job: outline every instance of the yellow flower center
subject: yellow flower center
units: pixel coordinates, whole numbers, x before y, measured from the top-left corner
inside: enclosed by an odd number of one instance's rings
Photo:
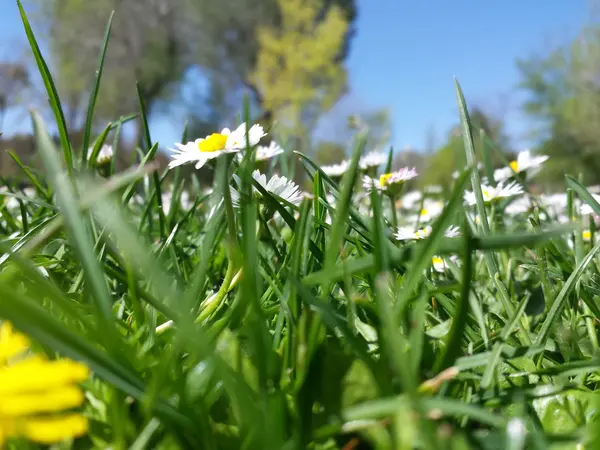
[[[430,213],[429,212],[427,209],[423,208],[422,210],[421,208],[420,215],[422,217],[426,216]]]
[[[482,189],[482,195],[484,200],[486,201],[490,199],[491,195],[490,191],[487,189]]]
[[[434,257],[432,258],[432,262],[435,266],[435,264],[443,264],[443,262],[442,258],[438,257]]]
[[[218,151],[224,149],[227,141],[227,135],[217,133],[213,133],[213,134],[209,136],[205,139],[199,142],[198,147],[200,152],[213,152]]]
[[[509,164],[509,165],[515,173],[519,171],[519,166],[517,161],[511,161]]]
[[[392,175],[391,173],[389,173],[381,175],[379,181],[381,186],[383,187],[387,185],[389,180],[390,179]]]
[[[591,238],[591,231],[587,230],[585,231],[583,231],[582,236],[583,239],[586,240],[590,240]]]

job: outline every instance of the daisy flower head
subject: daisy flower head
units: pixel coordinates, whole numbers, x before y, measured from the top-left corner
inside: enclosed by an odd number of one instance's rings
[[[444,206],[443,202],[439,201],[425,200],[419,213],[419,221],[423,222],[427,222],[432,220],[436,218],[440,215],[443,210]]]
[[[495,187],[486,185],[482,185],[481,188],[484,202],[489,203],[501,198],[510,197],[524,193],[523,192],[522,186],[515,182],[506,184],[504,183],[500,183]],[[471,206],[476,204],[476,198],[474,192],[466,191],[464,195],[465,202]]]
[[[416,203],[420,201],[422,197],[422,193],[419,191],[410,191],[403,195],[400,202],[400,206],[406,209],[412,209],[412,208]]]
[[[426,226],[425,228],[419,229],[415,231],[410,227],[399,227],[394,235],[396,239],[401,241],[408,240],[419,240],[424,239],[430,236],[432,231],[432,226]],[[450,226],[445,232],[444,236],[448,238],[452,238],[460,236],[460,232],[458,227]]]
[[[88,426],[87,419],[80,414],[69,410],[81,406],[86,398],[77,384],[89,377],[89,369],[84,365],[68,359],[52,360],[28,352],[29,342],[25,336],[15,331],[10,323],[3,321],[0,325],[0,408],[0,448],[8,438],[25,438],[38,443],[47,445],[87,434]]]
[[[172,152],[172,160],[169,164],[169,168],[173,168],[188,163],[195,163],[195,168],[200,169],[209,160],[220,156],[224,154],[238,152],[246,147],[246,140],[248,139],[250,146],[255,146],[266,134],[261,125],[253,125],[246,134],[246,124],[242,123],[238,128],[232,131],[225,127],[220,133],[214,133],[204,138],[200,138],[186,144],[175,143],[176,149],[170,149]]]
[[[581,215],[588,215],[595,214],[594,210],[591,207],[591,206],[586,203],[581,206],[580,211]],[[592,194],[592,196],[596,201],[600,203],[600,195],[594,194]]]
[[[112,160],[114,152],[111,145],[104,144],[97,155],[96,160],[96,164],[101,165],[107,164]],[[93,147],[88,148],[88,158],[91,157],[93,151]]]
[[[284,149],[275,141],[271,141],[269,146],[257,146],[256,153],[256,161],[264,161],[272,158],[280,154],[284,153]]]
[[[386,163],[388,159],[387,155],[383,153],[375,151],[371,151],[360,158],[359,163],[359,168],[362,170],[376,169],[378,167],[382,164]]]
[[[338,178],[342,176],[348,169],[350,165],[349,161],[345,160],[337,164],[322,166],[321,169],[324,173],[330,177],[334,178]]]
[[[268,192],[275,195],[288,202],[295,205],[300,204],[304,197],[304,195],[300,188],[291,180],[289,180],[285,177],[277,175],[273,175],[268,181],[265,174],[261,174],[259,170],[255,170],[252,174],[252,177]],[[232,186],[230,189],[233,205],[239,208],[240,200],[240,195]],[[253,191],[256,196],[260,198],[261,196],[260,192],[254,187]],[[239,178],[237,180],[239,183]]]
[[[515,216],[526,213],[531,209],[530,199],[525,195],[516,199],[506,206],[504,210],[505,213],[511,216]]]
[[[367,191],[371,191],[373,188],[383,192],[396,193],[402,188],[406,181],[408,181],[416,177],[417,175],[415,168],[410,168],[406,167],[397,171],[389,173],[383,174],[378,178],[372,178],[368,176],[363,176],[363,186]]]
[[[530,150],[519,152],[516,159],[510,162],[508,167],[499,168],[494,171],[494,178],[498,181],[503,181],[512,177],[515,173],[519,173],[527,171],[531,174],[536,173],[540,168],[540,167],[549,157],[545,155],[533,155]]]

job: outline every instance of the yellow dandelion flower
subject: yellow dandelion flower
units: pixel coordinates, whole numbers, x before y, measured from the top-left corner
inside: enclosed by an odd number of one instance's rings
[[[23,437],[42,444],[49,444],[86,434],[88,427],[87,419],[81,415],[70,410],[82,405],[84,401],[84,393],[76,384],[86,379],[89,375],[89,370],[85,365],[66,359],[51,361],[37,355],[27,355],[28,339],[20,333],[16,332],[8,322],[1,322],[0,330],[0,448],[8,437]]]

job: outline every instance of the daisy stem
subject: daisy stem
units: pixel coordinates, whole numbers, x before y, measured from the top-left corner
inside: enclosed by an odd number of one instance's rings
[[[390,197],[392,216],[392,223],[394,230],[398,228],[398,221],[396,207],[396,195],[391,193]]]
[[[200,312],[196,320],[196,324],[202,322],[211,316],[221,305],[226,295],[237,283],[241,278],[241,268],[235,275],[235,267],[231,258],[228,263],[228,264],[223,282],[218,292],[209,297],[203,301],[200,307]]]

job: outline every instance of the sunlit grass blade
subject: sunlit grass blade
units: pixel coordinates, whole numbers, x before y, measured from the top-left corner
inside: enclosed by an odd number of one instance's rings
[[[87,156],[93,122],[94,113],[104,66],[104,62],[110,36],[114,12],[113,10],[109,17],[98,62],[94,84],[90,93],[86,117],[86,119],[83,130],[84,131],[82,143],[81,156],[81,165],[84,166]]]
[[[337,203],[336,214],[333,219],[332,230],[328,242],[327,249],[325,255],[325,268],[333,267],[338,258],[343,240],[343,234],[349,212],[350,205],[352,200],[351,198],[356,182],[358,174],[358,163],[366,142],[366,134],[360,134],[357,139],[351,161],[350,165],[342,180],[342,191]]]
[[[557,322],[565,306],[570,294],[573,290],[588,266],[593,260],[600,247],[600,242],[598,242],[583,259],[565,282],[557,297],[553,300],[550,308],[538,333],[535,341],[536,345],[540,345],[546,342],[551,332],[552,328]]]
[[[40,155],[43,161],[54,189],[66,225],[70,232],[74,247],[85,271],[99,315],[102,320],[102,326],[105,332],[105,336],[110,340],[114,340],[114,317],[112,311],[112,300],[103,274],[99,263],[96,258],[95,252],[83,218],[78,211],[76,198],[70,180],[66,178],[51,140],[37,112],[32,112],[32,119]]]
[[[38,44],[24,9],[20,0],[17,0],[17,4],[26,34],[48,95],[49,102],[54,114],[60,138],[61,145],[68,175],[71,175],[73,168],[73,152],[67,129],[66,122],[57,90],[47,65],[42,55]]]
[[[404,310],[408,305],[408,300],[413,294],[415,289],[423,276],[424,272],[432,263],[432,259],[441,243],[447,228],[451,225],[454,218],[461,207],[463,200],[463,194],[464,186],[472,168],[469,168],[457,179],[454,190],[450,199],[444,208],[440,216],[433,225],[431,233],[424,243],[419,249],[410,266],[410,270],[404,281],[400,295],[396,303],[394,312],[397,314]]]
[[[441,353],[434,370],[437,373],[446,368],[452,365],[461,354],[462,343],[466,325],[469,305],[469,297],[471,294],[471,289],[473,266],[473,252],[471,235],[469,230],[463,227],[464,239],[463,237],[464,249],[462,261],[463,263],[463,272],[461,293],[456,305],[456,310],[452,319],[452,323],[445,346]]]

